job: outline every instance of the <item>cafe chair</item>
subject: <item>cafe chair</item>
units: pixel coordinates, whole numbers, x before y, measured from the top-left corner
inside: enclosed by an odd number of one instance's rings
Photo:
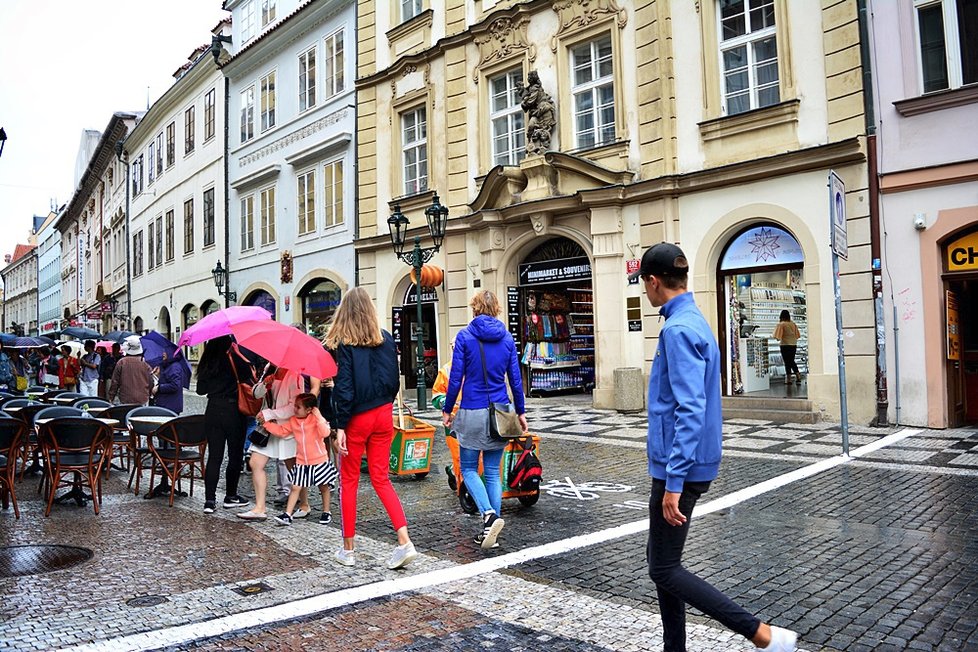
[[[19,520],[19,508],[17,502],[15,481],[16,471],[16,459],[22,455],[21,450],[25,443],[27,436],[27,426],[23,421],[5,415],[0,417],[0,500],[3,510],[6,510],[12,501],[15,517]]]
[[[81,482],[86,479],[91,495],[94,511],[98,515],[102,499],[101,482],[102,473],[107,466],[112,444],[112,430],[110,426],[96,419],[81,417],[64,417],[50,420],[38,426],[38,437],[45,464],[45,483],[47,487],[47,497],[45,515],[49,517],[58,489],[71,486],[74,491],[81,491]]]
[[[59,399],[58,403],[62,405],[71,405],[71,403],[66,402],[68,398],[69,399],[74,399],[89,398],[87,395],[76,392],[64,391],[53,398]],[[65,402],[62,402],[63,399]]]
[[[137,408],[141,407],[141,404],[115,404],[100,413],[100,417],[118,421],[120,425],[114,426],[113,439],[113,458],[119,452],[118,459],[126,458],[126,470],[130,470],[134,455],[127,419],[128,413]]]
[[[175,412],[166,408],[155,406],[140,406],[128,412],[126,419],[130,436],[130,445],[134,459],[130,473],[129,488],[135,482],[134,492],[138,497],[142,471],[149,470],[151,474],[150,482],[152,490],[152,483],[155,478],[154,466],[155,459],[148,444],[141,441],[142,436],[148,439],[160,428],[160,424],[144,424],[133,422],[132,418],[140,416],[161,416],[178,417]]]
[[[172,507],[177,486],[185,476],[190,478],[190,495],[193,496],[194,478],[204,479],[205,455],[207,440],[204,415],[193,415],[175,418],[159,427],[153,437],[148,438],[149,447],[161,470],[168,478],[170,486],[169,505]],[[153,471],[151,471],[151,487],[153,482]]]
[[[22,447],[22,451],[24,463],[21,472],[21,480],[25,476],[28,466],[28,460],[33,455],[33,467],[37,468],[39,464],[39,452],[37,448],[36,434],[33,430],[33,416],[43,404],[24,398],[15,398],[3,402],[2,407],[5,412],[12,407],[18,410],[8,412],[12,417],[21,420],[30,428],[27,439]]]
[[[110,402],[100,398],[87,396],[88,397],[81,398],[73,402],[71,406],[84,410],[87,408],[106,408],[112,405]]]
[[[48,392],[50,388],[40,385],[33,385],[28,387],[25,391],[26,394],[34,394],[41,395]]]
[[[81,410],[68,406],[54,406],[41,403],[37,403],[22,407],[17,416],[27,424],[29,428],[28,440],[25,446],[25,450],[29,447],[36,455],[39,451],[38,447],[37,420],[42,419],[49,419],[65,417],[89,417]],[[43,475],[37,492],[40,493],[44,483]]]
[[[43,402],[47,402],[49,403],[56,397],[67,392],[67,390],[59,389],[50,389],[40,396],[39,400]]]

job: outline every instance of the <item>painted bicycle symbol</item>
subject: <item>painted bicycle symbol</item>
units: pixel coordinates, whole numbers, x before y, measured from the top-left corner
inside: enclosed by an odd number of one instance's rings
[[[596,481],[592,482],[576,483],[569,477],[565,477],[564,480],[552,480],[540,486],[541,491],[545,491],[552,496],[587,501],[598,499],[601,493],[626,493],[633,490],[632,486],[614,483]]]

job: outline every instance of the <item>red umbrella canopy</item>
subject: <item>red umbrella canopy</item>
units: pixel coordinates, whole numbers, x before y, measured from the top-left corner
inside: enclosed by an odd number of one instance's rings
[[[254,352],[277,366],[299,373],[321,379],[333,377],[337,372],[337,367],[332,357],[323,347],[320,341],[292,327],[276,321],[250,321],[231,325],[230,329],[239,345]]]

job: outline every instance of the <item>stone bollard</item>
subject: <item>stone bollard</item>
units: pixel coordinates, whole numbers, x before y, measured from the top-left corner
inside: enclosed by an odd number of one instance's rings
[[[614,377],[615,409],[620,412],[631,412],[640,411],[645,408],[645,384],[642,370],[637,367],[628,367],[614,369]]]

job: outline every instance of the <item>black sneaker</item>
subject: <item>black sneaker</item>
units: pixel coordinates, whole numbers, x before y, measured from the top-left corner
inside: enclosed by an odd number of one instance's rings
[[[475,542],[479,544],[482,549],[489,549],[498,547],[497,539],[506,521],[493,513],[489,513],[485,518],[483,530],[475,538]]]
[[[250,504],[250,502],[239,495],[234,495],[232,496],[226,496],[223,503],[223,508],[228,509],[238,507],[242,507],[246,506]]]
[[[292,516],[287,513],[288,512],[284,512],[274,517],[273,517],[278,525],[286,526],[291,525],[293,521]]]
[[[330,512],[323,512],[319,520],[319,524],[324,525],[329,525],[332,521],[332,516]]]
[[[210,514],[214,512],[216,504],[215,501],[205,501],[203,511],[206,514]]]

